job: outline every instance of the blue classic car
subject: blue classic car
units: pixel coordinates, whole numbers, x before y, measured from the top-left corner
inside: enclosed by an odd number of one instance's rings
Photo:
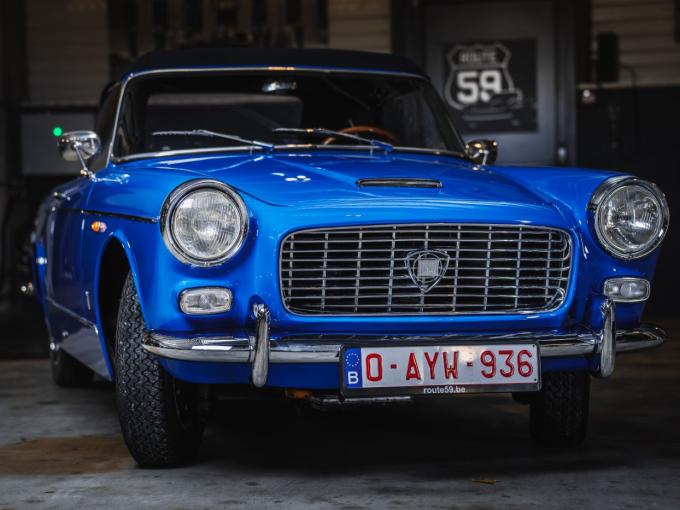
[[[383,403],[475,392],[506,392],[530,407],[531,436],[541,445],[577,446],[586,436],[591,376],[606,377],[613,373],[617,353],[661,345],[664,331],[640,322],[669,218],[667,202],[656,185],[629,175],[597,170],[494,166],[497,145],[490,140],[462,141],[428,78],[413,63],[396,56],[329,50],[201,50],[150,53],[105,91],[95,131],[66,132],[58,142],[63,158],[80,163],[82,176],[54,190],[40,208],[34,230],[35,287],[47,320],[53,379],[64,387],[88,382],[95,373],[114,381],[123,435],[133,457],[143,466],[177,465],[189,459],[199,447],[207,404],[217,392],[270,393],[320,404]]]

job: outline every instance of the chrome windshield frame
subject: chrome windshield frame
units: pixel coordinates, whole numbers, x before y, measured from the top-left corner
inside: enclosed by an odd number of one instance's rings
[[[130,83],[140,78],[156,75],[166,75],[190,73],[205,74],[251,72],[296,72],[314,74],[353,74],[409,78],[418,79],[427,83],[432,83],[427,76],[413,73],[390,71],[347,68],[336,68],[305,66],[245,66],[231,67],[220,67],[173,68],[155,69],[129,74],[123,79],[118,99],[111,137],[106,152],[106,160],[104,168],[112,163],[119,163],[136,159],[144,159],[172,155],[195,154],[206,152],[220,152],[228,150],[251,151],[261,149],[250,147],[216,148],[194,149],[133,154],[125,156],[118,157],[113,154],[113,149],[118,136],[118,128],[121,112],[126,96],[127,88]],[[423,148],[393,147],[395,151],[418,152],[447,155],[464,158],[465,154],[454,151]],[[281,147],[287,147],[291,149],[315,149],[321,147],[313,144],[301,144],[299,145],[275,146],[275,150]],[[365,146],[346,146],[337,145],[328,147],[339,149],[358,148],[365,150]],[[461,145],[464,146],[464,142],[451,122],[451,129]]]
[[[240,152],[249,154],[267,152],[265,148],[254,146],[235,146],[233,147],[211,147],[192,149],[185,149],[140,153],[122,157],[112,157],[111,161],[116,164],[145,159],[191,155],[218,155],[222,153],[229,153]],[[361,145],[333,145],[311,144],[286,144],[273,146],[273,152],[320,150],[328,151],[333,150],[346,151],[369,152],[372,156],[373,152],[385,152],[377,146]],[[438,156],[449,156],[464,159],[465,155],[461,153],[447,150],[397,146],[393,148],[392,153],[405,153],[426,154]]]

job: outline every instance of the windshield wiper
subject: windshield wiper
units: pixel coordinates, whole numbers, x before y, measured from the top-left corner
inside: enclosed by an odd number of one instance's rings
[[[219,138],[241,143],[252,146],[260,147],[270,151],[274,150],[274,145],[264,142],[256,140],[250,140],[242,138],[236,135],[227,134],[203,129],[196,129],[192,130],[178,130],[156,131],[152,133],[152,136],[195,136]]]
[[[276,128],[271,131],[275,134],[283,134],[287,133],[304,135],[334,137],[343,138],[357,141],[377,147],[387,152],[391,152],[394,148],[392,144],[373,139],[366,138],[351,134],[324,128]]]

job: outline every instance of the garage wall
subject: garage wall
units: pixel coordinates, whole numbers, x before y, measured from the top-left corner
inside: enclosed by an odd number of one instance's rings
[[[579,165],[630,172],[657,183],[666,194],[671,208],[671,216],[680,199],[680,153],[673,149],[677,143],[677,125],[680,114],[680,45],[674,41],[674,11],[673,0],[592,0],[592,52],[596,52],[596,33],[601,32],[613,32],[619,35],[621,69],[619,82],[598,87],[594,84],[581,84],[580,89],[590,91],[590,99],[579,101],[578,116],[578,129]],[[675,255],[680,249],[680,237],[678,229],[671,227],[665,241],[653,286],[652,297],[647,308],[647,316],[668,316],[677,312],[675,295],[678,282]],[[637,75],[637,86],[633,86],[630,69]]]
[[[0,225],[2,225],[6,214],[7,194],[6,184],[7,176],[6,132],[6,101],[4,81],[0,75]],[[4,63],[6,51],[4,45],[5,39],[4,26],[0,19],[0,64]],[[2,270],[6,261],[4,255],[4,242],[0,238],[0,274]],[[3,281],[0,281],[0,294],[4,294],[6,286]],[[3,311],[3,304],[0,300],[0,311]],[[0,71],[4,66],[0,65]]]
[[[97,102],[99,92],[109,79],[109,55],[107,13],[107,0],[26,0],[29,100],[31,104],[91,104]]]
[[[674,0],[592,0],[592,21],[593,51],[596,51],[596,33],[601,32],[616,32],[619,36],[621,65],[631,67],[637,76],[637,85],[661,85],[680,84],[680,44],[674,41]],[[631,73],[624,67],[620,73],[621,84],[631,84]]]
[[[391,17],[389,0],[329,0],[328,4],[329,42],[329,47],[342,49],[363,50],[379,52],[391,52]]]
[[[6,96],[4,79],[0,75],[0,225],[2,221],[4,199],[3,193],[4,191],[3,185],[6,179],[6,167],[7,163],[6,146]],[[0,72],[4,71],[4,65],[2,65],[5,61],[6,56],[5,41],[5,32],[3,24],[0,19]]]
[[[109,43],[107,5],[107,0],[26,0],[29,91],[29,102],[35,105],[67,104],[71,106],[79,104],[92,104],[96,102],[98,92],[109,79]],[[329,46],[334,48],[357,49],[382,52],[391,52],[390,0],[332,0],[328,2]],[[270,15],[282,15],[281,9],[271,8]],[[250,3],[240,11],[251,13]]]

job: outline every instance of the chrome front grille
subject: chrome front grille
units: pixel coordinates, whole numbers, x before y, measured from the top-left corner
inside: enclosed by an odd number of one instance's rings
[[[290,234],[283,240],[280,256],[280,280],[283,300],[287,309],[297,314],[370,315],[513,313],[543,311],[557,308],[565,299],[571,264],[571,245],[569,235],[564,231],[551,228],[522,226],[438,223],[364,226],[305,230]]]

